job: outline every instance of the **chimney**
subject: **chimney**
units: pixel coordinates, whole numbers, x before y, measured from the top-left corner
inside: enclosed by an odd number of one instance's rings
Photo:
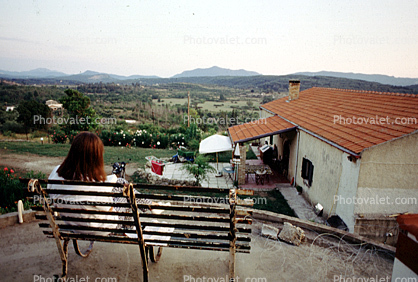
[[[289,101],[298,99],[299,98],[300,86],[300,80],[289,80]]]

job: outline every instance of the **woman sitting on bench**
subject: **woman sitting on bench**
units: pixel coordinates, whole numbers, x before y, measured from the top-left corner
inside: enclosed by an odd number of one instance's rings
[[[107,176],[104,169],[104,161],[103,156],[104,150],[104,146],[101,140],[96,134],[89,132],[80,132],[74,139],[68,154],[62,164],[54,168],[48,179],[55,180],[75,180],[97,182],[107,182],[116,183],[118,179],[115,174]],[[90,203],[114,202],[112,198],[106,197],[83,196],[65,195],[52,195],[51,197],[57,207],[65,208],[66,203],[80,202],[81,204],[76,208],[87,210],[111,211],[113,209],[108,206],[102,206],[86,205]],[[105,192],[112,192],[113,187],[107,186],[76,186],[53,184],[49,184],[47,188],[54,189],[77,190],[89,190]],[[118,219],[114,216],[89,214],[75,214],[61,213],[61,216],[65,216],[81,218]],[[77,222],[77,225],[95,227],[104,227],[99,224],[81,222]],[[109,224],[105,227],[111,228],[115,228],[117,224]],[[108,235],[108,232],[97,232],[97,235]],[[76,225],[76,222],[68,222],[68,224]],[[83,233],[81,230],[76,233]]]

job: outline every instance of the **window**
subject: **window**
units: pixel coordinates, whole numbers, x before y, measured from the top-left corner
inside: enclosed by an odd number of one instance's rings
[[[314,167],[311,161],[305,158],[303,158],[302,164],[302,168],[301,177],[305,180],[307,181],[308,186],[310,186],[312,185],[313,177],[313,173]]]

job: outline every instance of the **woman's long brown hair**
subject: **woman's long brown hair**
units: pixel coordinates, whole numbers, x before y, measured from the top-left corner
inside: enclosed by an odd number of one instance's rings
[[[104,159],[103,161],[104,146],[100,138],[96,134],[89,132],[80,132],[73,140],[69,153],[57,171],[59,176],[60,176],[67,180],[99,181],[101,182],[106,180],[106,174],[104,170]]]

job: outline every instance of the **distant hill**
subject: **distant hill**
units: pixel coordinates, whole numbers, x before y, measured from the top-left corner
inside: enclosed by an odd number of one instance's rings
[[[51,78],[63,76],[66,76],[67,74],[60,72],[51,70],[44,68],[39,68],[34,70],[19,72],[15,72],[0,70],[0,77],[7,78]]]
[[[256,92],[269,92],[273,91],[278,92],[287,92],[288,90],[290,79],[300,79],[301,83],[301,90],[308,89],[314,87],[339,88],[344,89],[363,90],[385,92],[410,93],[418,94],[418,88],[415,86],[400,86],[386,85],[375,82],[371,82],[367,81],[333,77],[321,76],[287,75],[280,76],[268,75],[257,75],[259,76],[235,77],[228,76],[210,77],[192,77],[170,78],[128,80],[124,83],[131,83],[138,82],[145,85],[167,84],[174,83],[186,83],[206,85],[213,85],[224,86],[233,88],[248,89],[252,89]]]
[[[13,72],[0,70],[0,77],[8,79],[16,79],[45,80],[44,83],[59,83],[64,80],[67,83],[95,83],[99,82],[106,83],[116,83],[121,81],[128,80],[146,78],[160,78],[157,76],[146,76],[138,75],[124,76],[111,74],[101,73],[94,71],[88,70],[82,73],[69,75],[64,73],[51,70],[44,68],[40,68],[33,70],[29,71],[17,72]]]
[[[418,78],[404,78],[384,75],[374,74],[349,73],[339,72],[319,71],[321,72],[301,72],[295,73],[295,75],[318,76],[322,76],[335,77],[353,79],[362,80],[384,84],[399,86],[408,86],[418,84]]]
[[[72,75],[68,75],[64,77],[59,77],[60,80],[67,81],[76,81],[84,83],[96,83],[100,82],[105,83],[116,83],[121,82],[121,83],[125,80],[139,79],[144,78],[160,78],[157,76],[143,76],[139,75],[125,76],[103,73],[88,70],[84,72],[84,73]]]
[[[204,68],[206,69],[199,68],[192,70],[185,71],[179,74],[173,76],[172,78],[193,77],[207,77],[228,76],[253,76],[260,75],[259,73],[251,71],[247,71],[242,69],[238,70],[234,70],[222,68],[215,66],[214,66],[210,68]]]

